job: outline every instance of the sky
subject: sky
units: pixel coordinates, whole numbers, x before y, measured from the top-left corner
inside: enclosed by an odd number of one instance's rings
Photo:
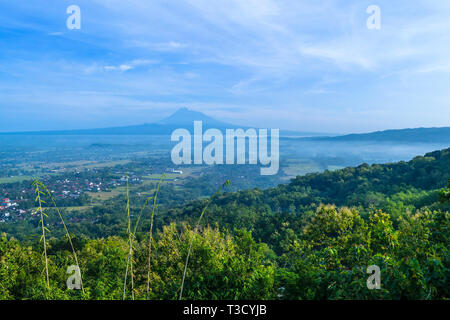
[[[95,128],[150,123],[170,115],[182,106],[230,123],[259,127],[267,127],[303,131],[346,133],[405,128],[450,126],[450,1],[446,0],[213,0],[70,0],[1,0],[0,5],[0,132],[38,130]],[[68,29],[66,22],[70,15],[66,11],[71,4],[79,6],[81,14],[80,29]],[[371,14],[366,11],[371,4],[380,7],[381,29],[368,29],[367,22]]]

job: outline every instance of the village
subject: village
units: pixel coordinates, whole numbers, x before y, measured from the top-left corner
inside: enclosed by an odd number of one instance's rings
[[[22,220],[24,215],[31,210],[24,210],[20,208],[20,201],[12,201],[12,200],[8,198],[4,198],[1,200],[0,207],[0,223],[3,223],[12,220],[13,217],[17,218],[18,220]]]
[[[165,167],[165,171],[161,166],[150,168],[146,167],[134,171],[108,167],[104,168],[90,168],[82,170],[75,170],[67,171],[63,169],[60,173],[55,173],[42,177],[41,180],[51,194],[58,206],[62,208],[79,207],[91,205],[93,200],[90,196],[94,194],[109,193],[118,188],[126,186],[127,182],[131,186],[140,185],[147,174],[147,180],[159,180],[150,177],[155,169],[170,175],[182,175],[183,171],[178,169]],[[28,217],[36,216],[35,189],[32,184],[32,179],[11,184],[0,184],[0,223],[22,220]],[[167,180],[177,180],[172,178]]]

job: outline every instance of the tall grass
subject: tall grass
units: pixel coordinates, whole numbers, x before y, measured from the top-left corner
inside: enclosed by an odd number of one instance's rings
[[[52,204],[56,210],[63,226],[71,248],[75,263],[79,271],[81,289],[83,294],[85,293],[84,288],[83,282],[82,280],[81,269],[79,265],[78,258],[69,231],[61,213],[59,209],[53,196],[46,186],[41,181],[37,181],[45,191],[46,195],[51,199]]]
[[[125,300],[126,295],[127,277],[128,273],[128,269],[130,268],[131,288],[131,293],[133,301],[134,299],[134,286],[133,263],[133,239],[134,235],[131,231],[131,225],[130,208],[129,193],[129,189],[128,172],[126,175],[126,201],[127,223],[127,230],[129,246],[129,250],[128,255],[126,268],[124,281],[123,294],[123,300]]]
[[[148,265],[147,280],[146,297],[147,301],[149,297],[150,283],[151,263],[151,253],[153,237],[152,233],[153,231],[154,214],[157,207],[157,198],[159,191],[161,182],[165,176],[164,173],[160,178],[159,182],[158,182],[157,186],[153,200],[153,205],[150,224],[149,235],[149,240],[148,249],[149,247],[148,256]]]
[[[46,194],[42,192],[40,188],[40,184],[38,180],[33,181],[33,185],[35,188],[36,197],[35,201],[39,202],[38,203],[38,207],[36,211],[36,213],[40,212],[40,223],[42,234],[40,241],[43,241],[43,251],[45,266],[46,281],[47,289],[50,290],[49,275],[48,265],[47,248],[46,235],[46,231],[51,232],[46,228],[44,224],[44,216],[49,217],[44,213],[44,209],[42,205],[45,201],[41,199],[41,195],[45,195]]]
[[[157,202],[160,186],[165,176],[166,175],[162,175],[158,183],[153,197],[148,197],[145,202],[138,217],[133,231],[130,210],[130,200],[128,174],[126,174],[126,207],[128,246],[128,253],[127,262],[124,279],[123,292],[123,301],[126,297],[126,293],[128,273],[130,274],[131,284],[131,294],[133,301],[135,298],[133,261],[134,243],[135,235],[140,221],[144,211],[150,200],[153,200],[152,212],[150,221],[147,268],[147,276],[146,299],[149,299],[150,286],[151,264],[151,256],[153,237],[154,216],[157,209]],[[36,179],[32,182],[35,189],[36,197],[35,201],[39,204],[35,212],[40,214],[40,223],[42,234],[40,241],[43,241],[43,251],[45,266],[46,281],[47,289],[50,289],[46,232],[51,232],[45,225],[44,217],[48,217],[43,206],[46,202],[42,198],[42,196],[48,196],[51,200],[52,204],[56,210],[61,221],[64,227],[65,232],[72,250],[75,262],[81,275],[81,271],[75,249],[69,232],[67,226],[51,192],[46,187],[42,182]],[[183,292],[189,260],[191,253],[193,242],[200,226],[201,221],[213,199],[223,189],[231,183],[228,179],[224,184],[220,186],[214,194],[210,196],[197,221],[191,237],[184,267],[182,281],[180,288],[179,300],[183,298]],[[84,295],[84,287],[81,278],[81,288]]]
[[[185,263],[180,291],[179,300],[183,299],[182,298],[185,280],[188,264],[191,251],[194,238],[195,238],[197,232],[200,225],[200,223],[208,207],[216,195],[219,194],[222,189],[230,184],[230,180],[228,180],[211,196],[210,197],[206,205],[203,209],[194,229],[194,231],[192,237],[190,241],[189,247]]]
[[[138,226],[144,211],[150,200],[153,199],[153,204],[151,218],[150,222],[149,239],[148,269],[147,280],[147,293],[146,298],[148,299],[149,295],[150,279],[150,264],[152,236],[153,224],[155,211],[157,208],[157,199],[161,184],[165,176],[164,174],[160,177],[153,197],[148,197],[145,202],[136,221],[133,232],[131,229],[131,225],[132,225],[130,213],[129,185],[128,180],[128,173],[126,176],[127,185],[126,186],[126,200],[127,222],[127,232],[129,240],[129,249],[126,268],[124,280],[123,295],[123,301],[126,297],[126,290],[127,282],[128,270],[130,270],[130,274],[132,291],[132,298],[134,301],[134,278],[133,269],[134,249],[133,245]]]
[[[48,267],[47,246],[45,230],[46,231],[50,232],[50,230],[44,226],[44,216],[49,217],[45,213],[45,208],[41,205],[47,203],[43,200],[42,200],[41,196],[46,196],[50,199],[52,204],[54,208],[57,212],[65,231],[66,236],[70,245],[74,259],[74,260],[79,271],[81,289],[83,294],[85,293],[82,279],[82,275],[77,256],[68,228],[58,207],[52,194],[41,180],[36,179],[33,181],[33,185],[35,188],[35,192],[37,195],[36,200],[34,200],[38,202],[38,207],[36,212],[40,212],[40,223],[42,231],[41,239],[44,243],[44,248],[45,266],[47,286],[50,290],[49,280]]]

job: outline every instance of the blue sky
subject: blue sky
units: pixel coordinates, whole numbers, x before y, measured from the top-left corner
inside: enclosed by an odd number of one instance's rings
[[[446,0],[369,0],[150,0],[85,0],[16,0],[0,2],[0,131],[13,131],[104,127],[156,121],[182,107],[204,112],[221,120],[238,124],[308,131],[331,132],[364,132],[392,128],[450,126],[450,1]],[[66,26],[66,8],[73,3],[81,8],[81,30],[69,30]],[[369,15],[366,10],[369,5],[378,5],[381,10],[381,30],[370,30],[365,26]]]

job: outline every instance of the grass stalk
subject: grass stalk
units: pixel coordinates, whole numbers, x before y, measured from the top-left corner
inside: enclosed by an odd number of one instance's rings
[[[134,299],[134,286],[133,263],[133,234],[131,230],[131,223],[130,208],[129,191],[128,172],[126,175],[126,200],[127,222],[127,230],[129,246],[129,250],[128,255],[124,281],[123,296],[123,300],[125,300],[126,294],[127,279],[128,273],[128,269],[130,269],[131,287],[131,292],[133,301]]]
[[[149,236],[149,240],[148,249],[149,247],[148,256],[147,283],[146,294],[146,298],[148,301],[149,297],[150,285],[151,263],[151,255],[152,245],[153,235],[152,237],[154,218],[155,210],[157,207],[157,199],[160,188],[160,184],[165,176],[164,173],[160,178],[159,182],[158,182],[154,197],[153,198],[153,204],[151,218],[150,223]]]
[[[44,207],[43,209],[42,204],[46,202],[45,201],[41,199],[41,195],[45,195],[41,190],[39,187],[40,185],[37,179],[33,183],[34,187],[35,185],[36,200],[38,203],[38,207],[36,211],[40,213],[40,223],[42,232],[41,241],[43,241],[43,243],[45,266],[46,280],[47,288],[50,289],[49,278],[48,261],[47,252],[47,248],[46,235],[45,231],[50,231],[45,227],[44,222],[44,216],[48,217],[44,212]]]
[[[85,293],[82,278],[81,269],[79,265],[78,258],[69,232],[67,226],[59,209],[52,194],[51,193],[45,185],[45,184],[38,180],[36,180],[36,183],[43,189],[41,190],[45,190],[46,195],[50,198],[53,205],[57,212],[60,219],[62,223],[72,251],[76,265],[77,266],[79,271],[80,271],[80,283],[83,295]]]

